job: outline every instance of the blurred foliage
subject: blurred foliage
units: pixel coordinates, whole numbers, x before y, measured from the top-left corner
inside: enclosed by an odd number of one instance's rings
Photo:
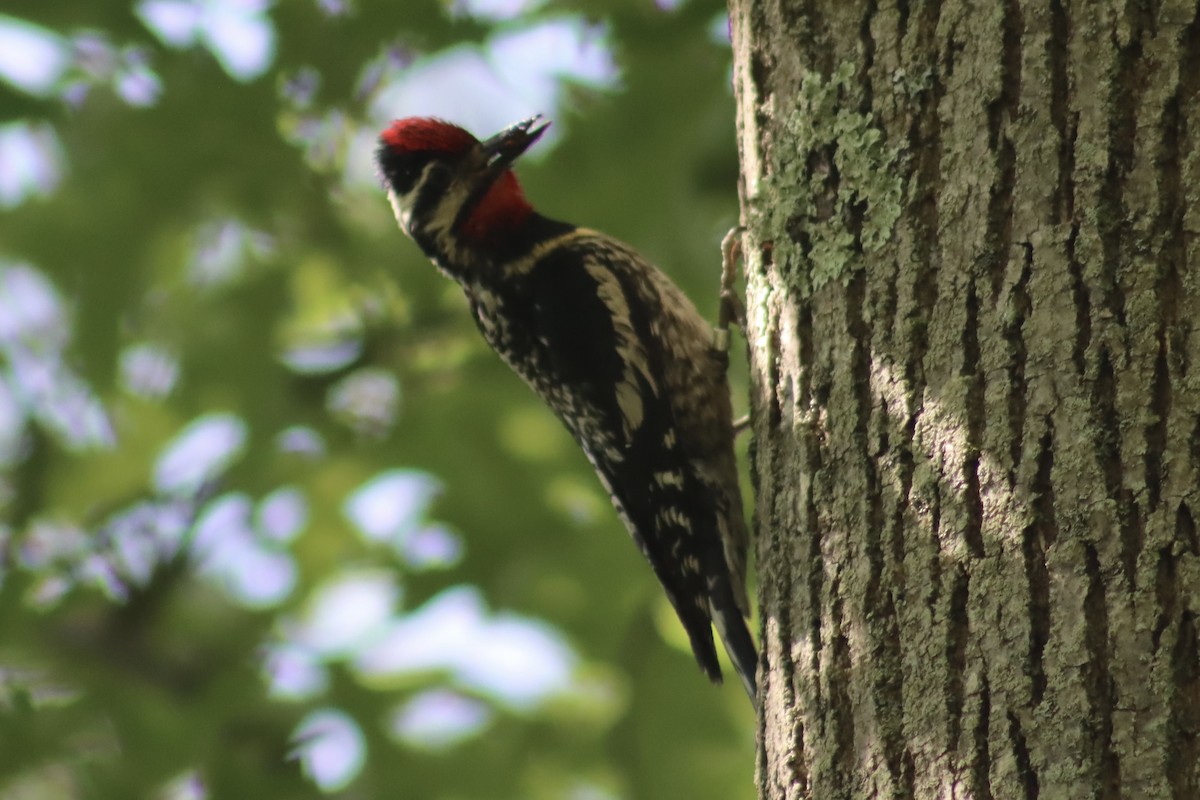
[[[665,602],[586,463],[564,431],[478,338],[460,295],[397,230],[369,167],[373,133],[391,117],[429,112],[387,105],[396,85],[441,54],[567,19],[611,58],[615,79],[561,78],[549,109],[558,139],[521,166],[528,193],[546,213],[605,230],[633,243],[670,272],[708,313],[715,309],[720,235],[735,221],[737,174],[728,48],[718,37],[723,7],[715,0],[656,5],[649,0],[482,3],[502,11],[470,15],[470,3],[298,1],[273,5],[235,0],[63,3],[8,0],[3,13],[57,39],[65,61],[35,88],[0,82],[0,127],[24,144],[0,150],[1,188],[33,163],[28,185],[12,184],[0,210],[0,798],[264,797],[575,798],[752,798],[754,719],[736,682],[719,689],[704,681]],[[151,27],[148,8],[192,20],[191,39]],[[228,43],[263,35],[268,49],[259,67]],[[496,96],[504,122],[524,114],[519,102]],[[203,14],[234,10],[219,26]]]

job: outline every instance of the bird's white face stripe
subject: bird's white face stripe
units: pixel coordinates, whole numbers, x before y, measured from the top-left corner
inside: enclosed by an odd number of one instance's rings
[[[458,258],[457,249],[459,245],[452,228],[464,204],[471,197],[472,185],[470,181],[454,180],[442,189],[430,207],[423,208],[420,218],[415,213],[416,207],[435,169],[440,165],[432,161],[425,165],[420,176],[413,184],[409,191],[399,194],[394,187],[387,187],[387,197],[400,228],[405,234],[414,239],[437,240],[440,247],[452,261]]]
[[[400,227],[406,234],[411,235],[409,227],[409,222],[411,218],[412,205],[405,201],[412,199],[412,193],[404,198],[400,197],[391,187],[387,191],[387,197],[396,219]]]
[[[423,167],[421,175],[412,185],[409,191],[403,194],[398,194],[393,187],[387,187],[387,197],[397,221],[403,232],[411,237],[413,233],[411,225],[413,218],[413,211],[422,188],[424,187],[434,164],[431,162]]]

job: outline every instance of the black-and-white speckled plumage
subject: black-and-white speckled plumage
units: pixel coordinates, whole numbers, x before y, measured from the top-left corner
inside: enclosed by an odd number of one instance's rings
[[[491,228],[481,237],[463,236],[461,229],[480,193],[470,180],[488,165],[486,154],[466,153],[446,163],[434,158],[399,164],[385,141],[378,157],[398,221],[436,265],[463,288],[478,326],[486,341],[543,399],[568,428],[594,466],[627,529],[651,565],[687,631],[699,665],[715,681],[721,677],[710,626],[715,623],[748,693],[754,700],[757,653],[744,621],[749,612],[744,583],[747,537],[733,448],[734,435],[724,354],[713,348],[713,329],[676,285],[631,248],[605,235],[529,213],[515,225]]]

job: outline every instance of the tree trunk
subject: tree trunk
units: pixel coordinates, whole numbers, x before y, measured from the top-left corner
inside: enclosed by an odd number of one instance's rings
[[[754,425],[758,571],[765,659],[758,780],[763,798],[1200,798],[1200,536],[1200,45],[1196,0],[1094,3],[981,1],[731,0],[740,142]]]

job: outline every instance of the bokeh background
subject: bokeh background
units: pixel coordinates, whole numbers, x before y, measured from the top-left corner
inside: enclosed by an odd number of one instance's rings
[[[713,688],[699,674],[677,621],[567,433],[479,339],[458,289],[438,274],[396,228],[371,164],[375,135],[394,116],[439,115],[484,135],[538,111],[554,125],[520,166],[528,193],[544,213],[602,229],[632,243],[676,278],[707,314],[715,311],[721,235],[736,221],[736,170],[727,21],[720,0],[403,0],[166,0],[67,2],[7,0],[0,12],[0,797],[7,798],[562,798],[753,798],[753,716],[737,682]]]

